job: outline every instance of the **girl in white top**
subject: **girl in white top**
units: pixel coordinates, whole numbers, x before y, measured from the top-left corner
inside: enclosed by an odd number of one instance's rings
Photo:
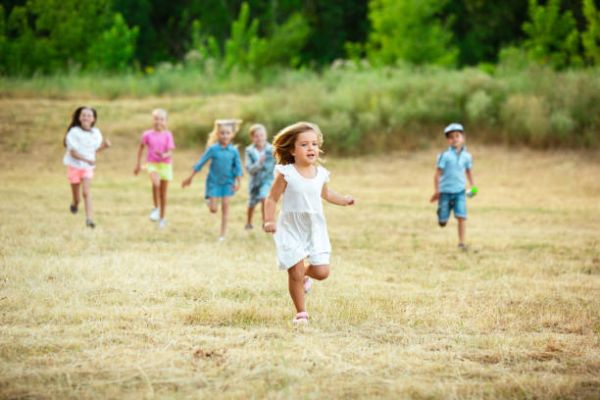
[[[277,134],[273,142],[274,153],[277,161],[275,180],[265,204],[265,222],[263,227],[266,232],[274,233],[279,267],[288,271],[289,291],[297,312],[293,324],[308,323],[308,314],[305,308],[304,296],[310,289],[312,283],[311,279],[322,280],[328,278],[331,249],[321,198],[331,203],[344,206],[355,204],[352,196],[341,196],[328,188],[329,172],[323,167],[318,165],[320,149],[324,139],[318,125],[305,122],[300,122],[285,128]],[[276,204],[283,193],[283,204],[278,223],[274,223]],[[303,262],[308,257],[308,266]]]
[[[70,206],[71,213],[76,214],[78,210],[78,205],[80,201],[80,187],[81,185],[84,199],[86,215],[86,226],[93,228],[95,227],[92,217],[93,214],[90,188],[96,162],[96,153],[110,147],[111,143],[107,140],[103,140],[100,130],[94,126],[97,118],[97,113],[95,109],[88,107],[78,107],[73,114],[72,119],[62,144],[67,148],[63,161],[67,168],[67,173],[68,179],[71,185],[72,195],[72,202]]]

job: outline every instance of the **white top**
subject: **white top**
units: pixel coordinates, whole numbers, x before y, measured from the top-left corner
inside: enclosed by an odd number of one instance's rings
[[[94,127],[89,132],[79,127],[73,127],[68,132],[66,138],[66,144],[67,150],[63,160],[65,165],[80,169],[93,169],[93,166],[84,161],[73,158],[70,153],[72,149],[88,160],[96,161],[96,152],[100,147],[103,140],[102,135],[99,129]]]
[[[306,178],[300,174],[293,164],[278,165],[274,168],[278,173],[282,174],[287,183],[283,196],[282,213],[295,212],[304,212],[314,214],[323,214],[323,208],[321,196],[323,185],[329,181],[329,171],[318,165],[316,176],[312,178]]]

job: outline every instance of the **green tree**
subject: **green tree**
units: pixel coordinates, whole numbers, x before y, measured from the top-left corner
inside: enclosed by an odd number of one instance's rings
[[[139,33],[138,27],[129,28],[121,14],[117,13],[113,17],[113,25],[102,33],[98,39],[90,46],[87,59],[87,68],[107,71],[123,71],[131,67],[131,63],[134,55],[136,39]]]
[[[595,5],[593,0],[583,0],[583,10],[587,23],[585,32],[582,33],[582,45],[583,43],[585,57],[588,62],[593,65],[600,65],[600,13]]]
[[[527,36],[524,46],[530,59],[539,63],[551,65],[557,68],[564,68],[568,66],[577,66],[582,64],[579,47],[579,34],[576,27],[576,21],[570,11],[560,12],[560,0],[549,0],[546,5],[539,5],[537,0],[529,0],[529,20],[523,24],[523,29]]]
[[[392,64],[400,60],[415,64],[435,64],[447,66],[453,66],[456,62],[458,51],[454,42],[452,33],[447,26],[452,21],[442,19],[440,13],[445,4],[445,0],[423,0],[419,1],[405,0],[371,0],[369,7],[369,16],[372,26],[367,47],[367,54],[370,60],[377,64]]]

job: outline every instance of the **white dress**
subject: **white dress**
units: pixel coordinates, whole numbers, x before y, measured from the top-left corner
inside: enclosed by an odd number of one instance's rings
[[[316,176],[312,178],[305,178],[297,171],[293,164],[277,165],[274,169],[283,176],[287,183],[283,196],[283,204],[274,237],[279,265],[281,269],[288,269],[307,257],[311,265],[320,265],[329,264],[331,250],[321,197],[323,185],[329,180],[329,172],[324,168],[318,165]]]

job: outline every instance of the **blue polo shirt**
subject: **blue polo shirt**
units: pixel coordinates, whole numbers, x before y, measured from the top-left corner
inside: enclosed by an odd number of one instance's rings
[[[437,167],[443,171],[440,180],[440,185],[439,189],[441,193],[459,193],[465,190],[466,182],[465,171],[472,168],[472,155],[467,151],[466,146],[463,146],[461,150],[457,152],[454,147],[450,146],[447,150],[439,155],[437,161]]]

